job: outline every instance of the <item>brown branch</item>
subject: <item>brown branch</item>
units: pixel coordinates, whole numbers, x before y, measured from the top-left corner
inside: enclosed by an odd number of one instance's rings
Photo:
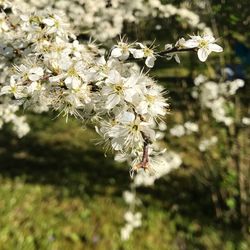
[[[172,47],[172,48],[165,50],[162,51],[157,53],[157,55],[161,56],[165,56],[172,53],[184,52],[193,51],[193,52],[196,51],[197,48],[184,48],[176,47]]]
[[[140,165],[142,166],[140,167],[144,169],[144,170],[148,168],[149,156],[148,149],[148,145],[149,147],[150,142],[149,138],[146,136],[144,132],[141,132],[144,142],[143,145],[143,154],[142,159]]]
[[[171,48],[166,50],[158,51],[160,52],[156,52],[153,54],[157,57],[164,57],[171,54],[176,53],[187,52],[191,51],[192,52],[196,52],[197,50],[197,48],[185,48],[177,47],[173,47]],[[125,63],[128,62],[137,62],[143,60],[145,60],[145,57],[141,58],[134,58],[132,54],[131,53],[128,59],[124,61]]]
[[[148,166],[149,160],[149,156],[148,147],[151,142],[149,138],[145,135],[145,133],[141,131],[141,135],[142,135],[144,141],[143,144],[143,153],[141,161],[139,163],[132,167],[131,172],[131,176],[133,176],[134,171],[138,171],[139,169],[143,169],[144,171],[149,169],[149,164]]]

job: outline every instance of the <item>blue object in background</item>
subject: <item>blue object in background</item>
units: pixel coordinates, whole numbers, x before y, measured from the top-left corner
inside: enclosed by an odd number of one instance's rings
[[[235,44],[233,46],[236,56],[238,56],[240,59],[242,63],[242,64],[246,64],[248,67],[250,64],[250,49],[248,48],[243,44],[239,42],[235,42]]]

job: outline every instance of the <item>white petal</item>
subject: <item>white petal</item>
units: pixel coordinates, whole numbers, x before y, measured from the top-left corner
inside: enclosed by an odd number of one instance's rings
[[[124,112],[119,120],[121,123],[129,123],[134,121],[135,117],[135,115],[133,113],[129,112]]]
[[[107,86],[104,86],[101,91],[101,94],[104,95],[110,95],[113,91],[113,89]]]
[[[146,47],[141,43],[137,42],[139,43],[135,43],[141,47],[139,48],[143,48],[142,49]]]
[[[32,94],[35,90],[38,90],[38,86],[39,86],[37,82],[33,82],[27,87],[28,93]]]
[[[193,48],[198,47],[199,43],[198,41],[193,39],[190,39],[183,43],[183,47],[184,46],[187,48]]]
[[[2,95],[7,94],[11,92],[11,87],[9,86],[4,86],[1,88],[0,95]]]
[[[109,96],[106,103],[106,107],[107,109],[111,109],[117,105],[120,101],[120,96],[116,95],[117,94],[113,94]]]
[[[64,74],[59,75],[50,77],[49,76],[49,81],[52,82],[56,82],[63,78],[64,76]]]
[[[81,81],[77,78],[73,77],[75,78],[72,78],[72,89],[78,89],[80,87],[81,83]]]
[[[98,64],[101,65],[105,65],[106,63],[105,57],[103,56],[101,56],[97,61]]]
[[[127,89],[126,91],[125,89],[124,96],[124,100],[131,103],[133,102],[133,97],[135,94],[135,90],[133,89]]]
[[[206,34],[208,35],[203,36],[203,39],[209,42],[210,43],[211,43],[215,42],[215,38],[213,36]]]
[[[144,57],[144,53],[143,50],[135,49],[132,51],[132,53],[135,59],[136,58],[143,58]]]
[[[130,52],[128,51],[125,52],[118,58],[122,60],[127,60],[130,54]]]
[[[120,72],[118,72],[115,70],[111,70],[109,74],[108,79],[105,81],[108,83],[116,84],[120,82],[121,81],[121,77],[119,73]]]
[[[179,64],[180,64],[180,59],[178,55],[176,53],[174,56],[175,61]]]
[[[43,18],[43,23],[49,26],[53,26],[55,23],[55,21],[53,19],[49,18],[45,18],[44,20]]]
[[[111,146],[112,144],[113,149],[118,151],[122,150],[123,144],[124,146],[124,140],[125,142],[124,138],[120,137],[116,138],[113,138],[111,141]]]
[[[136,110],[138,113],[143,115],[144,114],[148,112],[148,105],[146,101],[142,101],[141,103],[140,101],[140,104],[136,106]]]
[[[116,125],[114,126],[109,130],[107,131],[106,135],[109,137],[113,137],[113,138],[126,136],[127,133],[124,133],[124,127],[120,125]]]
[[[154,64],[154,63],[156,59],[154,56],[150,56],[149,58],[148,56],[145,62],[145,64],[148,66],[146,67],[153,68]]]
[[[155,63],[156,58],[153,56],[148,56],[145,62],[145,64],[148,66],[146,67],[153,68]]]
[[[126,87],[133,87],[137,84],[138,80],[138,76],[134,74],[132,75],[127,79],[126,78],[125,83]]]
[[[122,54],[122,50],[119,48],[114,48],[111,53],[111,56],[116,58],[121,56]]]
[[[200,48],[198,51],[198,57],[200,61],[205,62],[210,52],[206,49],[204,48]]]
[[[40,67],[38,67],[36,71],[36,74],[40,76],[43,76],[44,72],[42,68]]]
[[[171,44],[165,44],[164,49],[167,50],[174,48],[173,47],[173,45]]]
[[[224,49],[220,46],[216,44],[209,44],[208,47],[209,50],[215,52],[222,52],[223,50]]]
[[[40,79],[40,76],[39,76],[35,74],[29,74],[28,78],[32,81],[36,81]]]
[[[72,80],[73,77],[68,76],[64,81],[67,87],[71,87],[71,86],[73,79]]]
[[[20,15],[21,20],[27,22],[29,21],[29,16],[27,15]]]
[[[33,67],[35,68],[31,68],[29,71],[30,74],[35,74],[39,76],[42,76],[43,74],[43,69],[40,67]]]

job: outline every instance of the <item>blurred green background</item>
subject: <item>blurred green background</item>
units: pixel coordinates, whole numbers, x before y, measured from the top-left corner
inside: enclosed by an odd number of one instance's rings
[[[193,54],[183,56],[181,65],[160,59],[151,75],[163,84],[169,92],[171,112],[166,120],[169,127],[191,119],[199,121],[204,133],[212,134],[215,130],[220,139],[217,146],[204,156],[196,147],[199,135],[193,135],[182,138],[174,138],[166,131],[165,142],[168,148],[180,153],[184,162],[180,168],[157,181],[153,187],[139,188],[137,192],[144,205],[139,207],[143,215],[142,227],[135,230],[127,243],[120,240],[120,229],[124,223],[123,216],[127,209],[121,194],[130,184],[129,169],[127,165],[114,162],[112,154],[105,156],[102,148],[95,145],[96,134],[92,127],[85,126],[71,118],[67,124],[63,118],[54,119],[56,115],[52,113],[41,115],[28,114],[28,119],[32,130],[27,136],[20,140],[13,135],[9,127],[5,127],[0,134],[0,250],[26,250],[47,249],[58,250],[97,249],[180,250],[207,249],[246,250],[250,249],[249,201],[250,153],[250,134],[249,127],[236,126],[230,129],[210,120],[197,105],[190,94],[194,78],[201,72],[212,79],[218,79],[217,75],[223,67],[230,65],[240,77],[245,79],[245,85],[233,101],[236,107],[234,116],[250,114],[249,102],[250,98],[249,73],[250,43],[249,18],[250,9],[248,1],[210,1],[210,9],[200,10],[195,1],[186,1],[189,7],[201,16],[202,20],[220,35],[219,43],[223,45],[225,52],[221,55],[213,55],[206,64],[201,64]],[[185,34],[195,32],[194,28],[188,31],[184,23],[173,20],[156,19],[150,20],[143,20],[136,28],[132,25],[125,26],[124,31],[129,39],[148,40],[156,39],[162,46]],[[163,30],[151,32],[156,24],[162,24]],[[179,5],[181,1],[162,1]],[[240,185],[240,178],[244,178],[244,186]],[[236,159],[242,168],[237,169]]]

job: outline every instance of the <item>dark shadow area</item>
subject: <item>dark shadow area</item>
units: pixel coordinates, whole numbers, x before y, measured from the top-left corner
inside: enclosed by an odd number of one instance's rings
[[[69,194],[82,196],[84,194],[91,195],[105,195],[106,191],[111,188],[113,189],[112,193],[121,196],[122,192],[129,184],[129,180],[128,169],[115,166],[112,159],[104,156],[104,153],[98,149],[94,148],[90,150],[85,150],[84,149],[61,144],[40,144],[35,136],[28,136],[20,140],[13,139],[10,134],[5,133],[0,135],[0,149],[2,149],[0,155],[0,173],[3,177],[14,178],[20,176],[24,178],[25,182],[30,183],[48,184],[69,189]]]

